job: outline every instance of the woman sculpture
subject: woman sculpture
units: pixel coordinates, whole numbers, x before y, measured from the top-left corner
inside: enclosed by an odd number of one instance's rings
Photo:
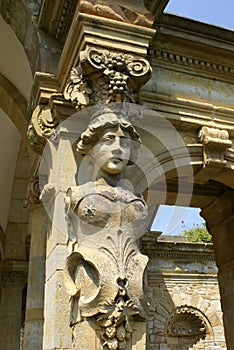
[[[82,322],[87,322],[92,325],[104,349],[126,349],[131,340],[134,320],[144,320],[144,298],[142,288],[142,277],[148,259],[139,252],[135,238],[144,233],[144,226],[147,215],[147,207],[142,197],[136,195],[126,188],[123,176],[127,165],[132,164],[136,159],[141,142],[138,133],[123,112],[116,113],[109,109],[94,115],[90,122],[86,131],[82,134],[78,143],[78,150],[86,159],[91,167],[92,179],[83,185],[74,187],[68,189],[66,198],[67,204],[67,215],[70,251],[66,267],[66,283],[68,291],[72,297],[71,319],[74,335],[73,349],[83,349],[79,337],[79,327]]]

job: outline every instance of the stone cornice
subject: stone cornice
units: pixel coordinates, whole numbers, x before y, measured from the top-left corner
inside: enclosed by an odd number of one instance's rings
[[[187,55],[182,55],[176,52],[170,51],[163,49],[157,49],[152,52],[153,59],[153,65],[158,66],[163,62],[167,62],[167,67],[173,68],[173,69],[181,67],[187,68],[191,74],[197,74],[198,69],[200,71],[210,75],[215,75],[215,78],[217,79],[228,81],[233,81],[234,77],[234,65],[233,67],[219,63],[215,60],[205,60],[200,58]]]
[[[174,272],[151,271],[147,271],[148,280],[150,285],[158,284],[158,283],[163,281],[164,283],[168,284],[172,284],[176,281],[187,284],[188,283],[199,283],[199,282],[207,284],[212,283],[210,284],[217,283],[217,273],[202,273],[204,274],[199,273],[179,272],[178,273]]]
[[[189,261],[193,260],[194,261],[209,260],[214,261],[213,244],[201,243],[179,242],[156,241],[158,240],[158,234],[151,231],[145,234],[142,238],[141,243],[141,251],[145,254],[154,259],[177,260]]]
[[[169,1],[170,0],[144,0],[145,5],[146,7],[154,16],[156,18],[160,15],[161,15],[163,11],[167,5]]]
[[[207,260],[214,261],[214,255],[212,254],[206,254],[208,255],[203,254],[193,253],[194,254],[189,253],[173,252],[160,252],[150,251],[146,249],[142,249],[142,252],[148,256],[152,259],[156,259],[177,260],[192,261],[190,260],[196,261]]]
[[[222,49],[229,50],[233,52],[234,39],[233,35],[233,31],[217,26],[204,23],[187,18],[182,17],[167,13],[160,16],[156,22],[155,25],[157,32],[162,34],[171,36],[175,38],[179,38],[191,41],[194,43],[203,44],[213,47],[217,49]]]
[[[72,22],[75,11],[78,1],[76,0],[54,0],[56,1],[45,0],[41,8],[39,19],[39,28],[51,35],[55,38],[61,43],[65,41]]]
[[[214,261],[214,254],[212,253],[209,254],[185,252],[180,252],[158,251],[158,249],[156,246],[155,250],[150,250],[150,247],[147,247],[143,246],[141,250],[145,254],[151,258],[155,259],[178,260],[194,261],[207,260]]]

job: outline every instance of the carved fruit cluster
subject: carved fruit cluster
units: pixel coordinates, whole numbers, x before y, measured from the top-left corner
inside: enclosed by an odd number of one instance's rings
[[[91,48],[82,52],[80,62],[77,67],[72,69],[70,81],[65,89],[64,96],[66,99],[70,100],[76,104],[76,108],[82,108],[90,104],[95,104],[113,102],[120,102],[127,101],[134,102],[133,92],[138,90],[149,78],[149,74],[151,71],[148,61],[141,57],[137,57],[133,55],[105,50],[99,50]],[[105,95],[105,101],[103,101],[103,96],[99,96],[100,101],[97,101],[95,87],[98,83],[102,88],[101,95]]]

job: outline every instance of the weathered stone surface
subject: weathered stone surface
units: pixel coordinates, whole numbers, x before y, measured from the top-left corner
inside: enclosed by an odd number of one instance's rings
[[[219,290],[217,279],[217,270],[212,252],[212,246],[208,245],[177,242],[175,237],[171,237],[168,243],[165,238],[155,243],[154,249],[158,252],[158,257],[150,256],[153,249],[151,240],[147,241],[147,234],[142,238],[142,246],[143,252],[147,252],[150,257],[149,263],[147,268],[148,284],[147,294],[150,305],[150,311],[148,317],[149,349],[160,349],[164,347],[170,350],[194,348],[192,349],[205,349],[216,346],[220,349],[226,349],[223,329]],[[189,261],[196,251],[197,258],[193,258],[193,264]],[[178,266],[183,266],[183,269],[178,270]]]
[[[65,283],[68,293],[72,296],[71,313],[71,324],[73,328],[73,349],[91,349],[92,345],[87,348],[87,336],[91,321],[96,332],[95,336],[102,345],[103,349],[130,349],[134,343],[137,350],[145,346],[145,333],[143,320],[145,316],[145,304],[142,286],[143,273],[148,259],[139,252],[136,242],[136,238],[144,233],[147,216],[146,204],[141,196],[137,196],[126,188],[121,183],[126,165],[132,163],[136,158],[140,143],[139,135],[129,121],[126,110],[113,110],[109,107],[102,109],[92,117],[86,130],[82,133],[78,146],[78,151],[90,162],[91,174],[91,181],[79,186],[69,188],[66,195],[68,232],[69,241],[68,246],[70,254],[67,259],[65,273]],[[80,321],[82,325],[82,331],[86,337],[81,336]]]

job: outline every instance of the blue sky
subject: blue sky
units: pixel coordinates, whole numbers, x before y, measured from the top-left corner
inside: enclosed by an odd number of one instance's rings
[[[203,22],[220,26],[230,29],[234,30],[234,0],[181,0],[171,0],[164,11],[174,13],[181,16],[187,17]]]
[[[180,235],[184,229],[188,229],[195,226],[202,226],[204,221],[199,214],[200,212],[200,208],[193,208],[179,207],[163,205],[158,209],[156,216],[152,225],[151,230],[156,231],[161,231],[167,235]]]
[[[203,22],[216,25],[233,30],[234,30],[234,0],[171,0],[164,11],[165,12],[169,12]],[[161,231],[165,234],[176,235],[181,234],[183,230],[196,226],[196,225],[201,226],[204,221],[199,215],[200,209],[168,206],[160,206],[151,229]]]

